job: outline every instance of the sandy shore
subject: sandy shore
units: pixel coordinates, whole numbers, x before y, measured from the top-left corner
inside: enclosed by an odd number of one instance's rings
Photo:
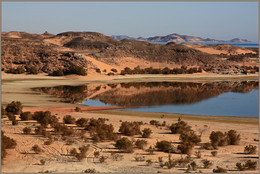
[[[258,118],[221,117],[177,114],[148,113],[142,112],[119,111],[109,110],[111,107],[82,107],[83,112],[74,112],[73,109],[79,104],[60,103],[57,98],[51,97],[48,95],[40,95],[30,89],[34,87],[48,87],[60,85],[77,85],[89,83],[126,82],[124,81],[159,81],[163,80],[172,81],[201,81],[254,80],[258,80],[258,75],[240,76],[216,75],[208,74],[159,76],[146,75],[124,76],[97,76],[91,75],[84,77],[69,76],[65,77],[50,77],[43,75],[39,75],[35,76],[2,74],[2,103],[8,103],[14,100],[20,101],[25,105],[24,111],[50,110],[52,114],[58,116],[60,123],[65,115],[71,115],[77,119],[82,118],[105,118],[109,119],[108,124],[112,124],[117,134],[122,121],[143,121],[145,124],[141,126],[141,130],[145,128],[151,128],[153,132],[151,138],[146,139],[148,143],[146,149],[150,146],[155,146],[157,141],[166,140],[171,142],[175,148],[180,142],[178,134],[170,134],[170,130],[165,127],[156,127],[148,123],[154,119],[161,122],[165,121],[169,125],[176,123],[179,116],[188,123],[197,134],[201,134],[202,143],[206,143],[210,141],[209,136],[212,131],[221,131],[226,132],[232,129],[236,130],[241,136],[240,144],[236,145],[219,147],[217,156],[213,157],[210,150],[201,149],[201,146],[195,146],[192,152],[191,158],[200,166],[202,166],[202,159],[209,159],[213,164],[210,168],[206,169],[200,167],[197,172],[200,170],[204,173],[210,173],[218,166],[228,169],[228,173],[258,173],[258,169],[253,171],[237,171],[235,163],[240,162],[244,163],[247,160],[258,160],[259,154],[244,154],[244,146],[251,144],[259,147]],[[19,121],[18,126],[12,126],[10,121],[6,117],[2,121],[2,130],[4,130],[6,135],[16,140],[18,145],[15,149],[8,149],[8,154],[3,163],[1,172],[34,173],[43,172],[47,171],[55,173],[61,172],[80,173],[89,168],[94,168],[99,172],[125,173],[158,172],[185,173],[186,167],[176,167],[169,169],[160,167],[158,161],[158,157],[162,157],[165,162],[168,157],[168,153],[156,151],[151,155],[144,150],[135,148],[134,153],[119,153],[118,149],[114,148],[115,142],[111,141],[103,142],[95,144],[89,139],[85,142],[76,137],[70,137],[74,142],[70,145],[66,144],[66,141],[59,139],[50,145],[44,145],[46,138],[32,134],[26,135],[22,133],[22,129],[27,126],[33,129],[39,124],[34,121]],[[73,147],[77,148],[87,144],[91,145],[86,158],[80,162],[68,154]],[[101,155],[109,157],[104,163],[100,163],[98,159],[93,159],[95,151],[99,151]],[[142,156],[153,161],[152,166],[147,166],[146,161],[138,162],[134,159],[137,155]],[[37,144],[45,151],[40,154],[35,154],[30,148],[35,144]],[[117,152],[123,156],[122,161],[114,161],[111,157],[111,152]],[[179,159],[187,155],[173,153],[173,159]],[[128,138],[135,141],[142,138],[137,135]],[[200,151],[202,155],[201,158],[196,158],[195,151]],[[45,165],[40,165],[41,158],[46,161]],[[75,125],[67,125],[75,128]],[[16,119],[19,120],[19,115]]]

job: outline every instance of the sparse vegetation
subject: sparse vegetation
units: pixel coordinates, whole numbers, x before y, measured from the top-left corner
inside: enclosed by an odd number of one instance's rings
[[[81,118],[79,119],[75,122],[77,126],[82,127],[86,127],[88,123],[88,119],[84,118]]]
[[[31,132],[31,128],[29,127],[25,127],[24,129],[23,127],[23,132],[26,134],[30,134]]]
[[[11,149],[15,148],[17,144],[15,140],[9,137],[5,136],[3,131],[1,131],[1,159],[3,160],[7,154],[6,149]]]
[[[116,141],[115,147],[116,147],[124,151],[124,152],[131,153],[133,152],[133,144],[128,138],[124,137]]]
[[[147,146],[147,144],[148,144],[146,140],[142,140],[138,139],[135,143],[135,146],[136,144],[137,148],[142,149],[146,148],[144,147]]]
[[[256,152],[257,146],[254,146],[250,144],[250,145],[245,146],[244,149],[244,153],[249,154],[256,154]]]
[[[149,128],[146,128],[142,130],[142,132],[141,136],[144,138],[149,138],[151,136],[152,132],[153,131]]]
[[[239,171],[250,170],[256,170],[257,166],[257,161],[254,161],[248,160],[244,163],[246,164],[236,163],[236,166]]]
[[[184,132],[188,132],[191,131],[191,127],[185,122],[181,120],[180,120],[176,123],[171,125],[170,128],[171,132],[174,134],[180,134]]]
[[[37,154],[41,153],[43,151],[38,145],[34,145],[32,148],[33,151]]]
[[[174,149],[171,143],[171,142],[163,140],[164,141],[159,141],[157,142],[155,147],[160,151],[167,152],[174,152]]]

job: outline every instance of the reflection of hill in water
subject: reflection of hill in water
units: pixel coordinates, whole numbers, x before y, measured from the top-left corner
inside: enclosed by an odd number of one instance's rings
[[[259,82],[252,81],[246,82],[220,82],[202,83],[180,82],[148,82],[132,83],[110,84],[99,85],[97,84],[91,84],[83,86],[67,86],[49,87],[45,87],[34,89],[60,98],[66,98],[63,101],[75,103],[78,102],[82,102],[83,100],[92,99],[99,100],[107,104],[122,106],[136,107],[137,106],[151,106],[173,104],[189,104],[197,102],[214,97],[226,92],[240,92],[245,93],[250,91],[256,88],[258,88]]]

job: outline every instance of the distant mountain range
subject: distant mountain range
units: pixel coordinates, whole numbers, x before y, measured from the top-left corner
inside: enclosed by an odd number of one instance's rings
[[[208,38],[204,39],[200,37],[191,36],[185,35],[180,35],[176,33],[175,33],[164,36],[157,36],[145,38],[141,37],[136,38],[127,36],[125,35],[115,35],[109,36],[116,40],[121,40],[125,39],[142,41],[153,42],[251,42],[245,39],[233,38],[235,39],[224,41],[226,40],[219,40]]]

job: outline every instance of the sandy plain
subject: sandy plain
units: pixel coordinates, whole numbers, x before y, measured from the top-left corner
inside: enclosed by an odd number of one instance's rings
[[[225,75],[207,74],[203,73],[194,75],[158,75],[110,76],[90,74],[85,77],[74,76],[58,77],[49,77],[45,75],[13,75],[2,73],[2,104],[6,104],[12,101],[21,101],[24,105],[24,111],[49,110],[54,114],[58,116],[61,122],[64,115],[71,115],[76,118],[108,118],[107,124],[113,124],[115,132],[117,133],[122,121],[142,121],[147,124],[141,125],[141,130],[145,128],[152,128],[153,134],[147,139],[149,146],[155,146],[157,141],[166,140],[171,142],[175,148],[180,142],[178,134],[170,134],[170,130],[164,127],[156,127],[149,124],[150,120],[166,121],[167,124],[176,123],[179,117],[188,123],[196,133],[202,135],[202,143],[210,142],[209,136],[212,131],[221,131],[226,132],[232,129],[236,130],[241,136],[240,145],[226,146],[218,148],[218,155],[213,157],[210,150],[201,149],[200,146],[195,146],[192,153],[191,158],[200,166],[202,166],[202,160],[207,159],[214,163],[209,169],[200,168],[196,171],[190,171],[194,173],[200,171],[204,173],[210,173],[218,166],[228,169],[228,173],[258,173],[258,169],[253,171],[238,171],[234,165],[238,162],[244,163],[247,159],[255,160],[259,159],[258,150],[256,154],[244,154],[244,146],[251,144],[257,146],[259,145],[258,118],[248,118],[201,116],[179,114],[149,113],[108,110],[104,111],[104,108],[94,108],[86,107],[82,108],[83,112],[74,112],[73,109],[79,104],[60,103],[58,99],[44,94],[40,94],[31,90],[32,87],[36,87],[64,85],[77,85],[89,83],[98,83],[140,81],[188,81],[195,82],[199,81],[244,80],[258,80],[258,74],[254,75]],[[125,173],[158,172],[185,173],[186,167],[176,167],[169,169],[160,167],[158,161],[158,157],[163,157],[165,162],[168,157],[168,153],[156,151],[151,155],[146,151],[135,148],[134,153],[120,153],[114,146],[115,142],[111,141],[94,144],[89,138],[86,143],[77,137],[71,137],[75,143],[68,145],[63,140],[58,140],[50,145],[44,145],[45,138],[32,134],[28,135],[22,134],[22,129],[27,126],[33,128],[39,124],[33,121],[20,121],[17,126],[12,126],[10,121],[6,118],[4,118],[1,125],[6,135],[16,140],[18,145],[15,149],[7,149],[8,156],[3,160],[2,172],[30,173],[47,172],[45,171],[56,173],[61,172],[80,173],[89,168],[94,168],[99,172]],[[90,149],[85,159],[79,162],[73,157],[68,155],[70,150],[74,147],[76,148],[90,143]],[[100,163],[99,160],[94,158],[94,151],[99,151],[101,155],[109,157],[104,163]],[[139,162],[135,160],[135,156],[145,156],[145,159],[151,159],[154,163],[149,167],[145,161]],[[35,154],[30,148],[35,144],[37,144],[45,151],[40,154]],[[111,156],[111,152],[117,152],[123,156],[123,159],[119,161],[112,160]],[[186,156],[185,154],[172,154],[173,159],[178,159]],[[139,136],[127,137],[132,140],[144,139]],[[201,159],[195,156],[195,151],[200,151],[202,155]],[[46,161],[45,165],[40,165],[41,158]],[[67,125],[75,128],[75,125]],[[16,119],[19,120],[19,115]]]

